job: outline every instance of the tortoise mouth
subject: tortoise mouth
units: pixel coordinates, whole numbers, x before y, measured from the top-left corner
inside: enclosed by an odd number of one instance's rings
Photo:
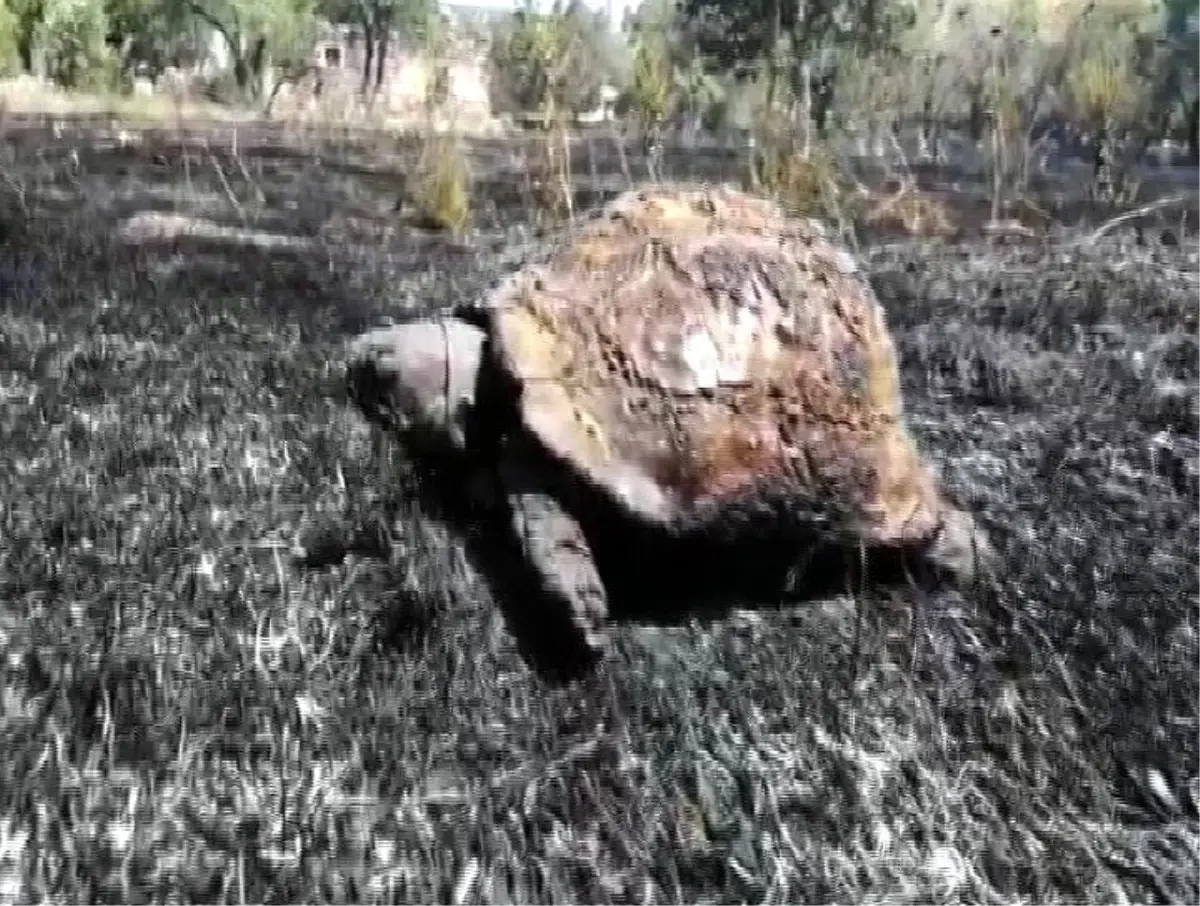
[[[411,449],[415,456],[450,451],[465,453],[469,407],[462,403],[455,409],[449,400],[441,399],[423,401],[402,388],[390,387],[387,392],[370,399],[369,405],[359,404],[378,426],[393,437],[406,449]]]

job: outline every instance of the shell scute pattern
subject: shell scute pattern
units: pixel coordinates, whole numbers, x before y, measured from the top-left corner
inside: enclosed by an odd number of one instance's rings
[[[666,522],[746,497],[765,484],[795,491],[798,496],[841,495],[871,534],[890,535],[915,518],[924,532],[935,517],[937,495],[902,424],[895,354],[879,303],[851,257],[813,222],[785,216],[772,202],[731,190],[662,187],[621,195],[542,262],[496,291],[486,304],[495,314],[494,341],[505,367],[519,382],[524,421],[549,449],[604,487],[614,488],[636,512]]]

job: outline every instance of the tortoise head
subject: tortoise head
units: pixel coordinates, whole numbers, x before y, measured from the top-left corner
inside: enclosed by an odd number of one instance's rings
[[[475,399],[479,370],[482,362],[486,336],[482,329],[459,318],[428,318],[372,330],[359,337],[353,345],[347,375],[349,397],[369,419],[389,431],[414,451],[448,449],[462,453],[466,447],[467,420]]]

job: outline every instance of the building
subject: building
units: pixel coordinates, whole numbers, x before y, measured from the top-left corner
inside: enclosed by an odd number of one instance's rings
[[[435,98],[441,115],[480,120],[490,119],[486,49],[478,35],[458,33],[466,29],[457,28],[448,48],[435,60],[423,44],[394,31],[388,38],[381,77],[376,77],[381,43],[377,40],[370,56],[371,73],[367,76],[368,46],[360,26],[325,22],[320,24],[310,60],[310,71],[293,92],[295,102],[312,106],[352,109],[369,105],[373,111],[399,120],[424,116],[430,97]]]

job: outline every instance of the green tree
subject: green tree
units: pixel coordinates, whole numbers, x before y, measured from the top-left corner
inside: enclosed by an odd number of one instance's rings
[[[862,53],[874,53],[893,47],[897,31],[912,20],[912,3],[906,0],[680,0],[680,14],[698,50],[713,69],[744,78],[765,78],[767,106],[772,109],[782,100],[803,93],[812,98],[811,116],[821,129],[833,103],[838,73],[835,50],[853,47]]]
[[[644,128],[663,122],[670,111],[675,85],[675,72],[666,35],[662,31],[647,29],[638,33],[635,40],[632,81],[630,92],[632,104]]]
[[[174,0],[105,0],[105,12],[108,25],[107,42],[116,57],[120,74],[125,75],[141,64],[148,65],[152,73],[160,73],[174,58],[188,31],[189,15],[185,5]]]
[[[706,70],[702,59],[698,52],[693,52],[685,66],[675,68],[675,87],[691,128],[695,129],[710,116],[713,109],[723,98],[723,88],[716,76]]]
[[[16,42],[23,69],[31,72],[34,67],[34,47],[35,33],[43,20],[46,7],[46,0],[7,0],[7,5],[14,15],[16,22]]]
[[[395,32],[412,36],[424,36],[434,22],[434,6],[432,0],[328,0],[320,6],[320,12],[333,22],[351,24],[357,27],[364,42],[364,62],[360,83],[360,93],[366,97],[382,88],[390,46],[391,37]]]
[[[19,32],[20,24],[18,18],[8,4],[0,0],[0,74],[11,75],[21,71],[22,65],[19,43]]]
[[[1200,45],[1194,31],[1189,31],[1190,24],[1200,17],[1200,3],[1195,0],[1166,0],[1163,12],[1163,27],[1149,66],[1152,89],[1152,132],[1157,136],[1167,135],[1182,130],[1186,137],[1190,158],[1193,162],[1200,161],[1200,57]]]
[[[47,74],[60,85],[69,88],[85,87],[102,72],[109,57],[106,41],[108,27],[106,14],[101,0],[49,0],[43,11],[43,17],[35,31],[34,41],[44,55]]]
[[[222,39],[231,56],[233,75],[239,94],[259,100],[263,86],[262,77],[268,65],[273,64],[286,68],[300,65],[307,57],[312,45],[315,22],[315,0],[187,0],[190,13]]]
[[[721,69],[731,69],[745,75],[757,74],[762,61],[769,58],[784,41],[796,55],[807,55],[826,45],[853,45],[863,50],[885,47],[893,41],[897,27],[911,21],[911,4],[905,0],[768,0],[681,0],[680,11],[705,58],[714,60]]]
[[[616,73],[615,59],[603,18],[591,12],[580,2],[547,13],[519,10],[494,36],[490,52],[493,101],[495,108],[527,112],[541,111],[544,120],[551,110],[554,116],[577,113],[594,107],[598,100],[600,87]]]

